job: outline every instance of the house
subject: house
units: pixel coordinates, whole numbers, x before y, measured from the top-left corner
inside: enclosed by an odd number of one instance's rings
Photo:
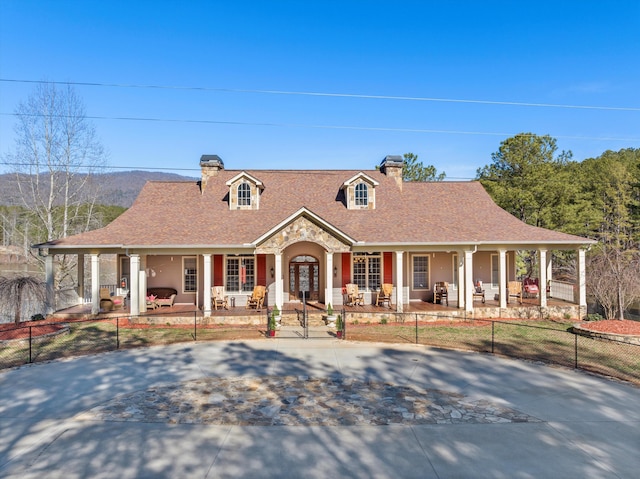
[[[169,287],[178,291],[176,302],[196,305],[207,315],[211,313],[211,286],[222,286],[237,307],[243,305],[256,284],[268,287],[268,305],[277,305],[305,299],[335,306],[343,303],[345,284],[355,283],[364,294],[365,303],[371,304],[382,283],[394,284],[392,303],[400,313],[413,301],[433,301],[435,282],[447,281],[460,309],[474,312],[474,283],[482,280],[489,294],[494,293],[502,309],[507,306],[506,282],[516,279],[515,251],[526,249],[538,251],[539,284],[546,285],[551,278],[550,250],[575,250],[578,282],[568,287],[577,293],[573,299],[586,314],[585,273],[585,250],[593,242],[584,238],[527,225],[497,206],[479,182],[402,182],[402,156],[387,156],[375,170],[228,170],[217,155],[205,155],[200,158],[201,180],[190,182],[148,182],[131,208],[104,228],[34,246],[46,255],[47,279],[52,284],[55,254],[78,254],[79,278],[84,276],[84,255],[90,255],[92,311],[98,313],[100,254],[118,254],[118,275],[130,296],[130,315],[146,311],[145,292],[149,287]],[[546,307],[547,294],[539,294],[539,306]]]

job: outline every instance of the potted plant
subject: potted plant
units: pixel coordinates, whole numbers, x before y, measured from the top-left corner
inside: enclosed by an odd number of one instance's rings
[[[281,326],[282,315],[277,305],[274,305],[274,307],[272,311],[272,316],[275,320],[275,325],[276,325],[275,329],[279,330]]]
[[[333,309],[331,303],[328,303],[327,308],[327,313],[326,317],[327,325],[330,327],[335,327],[336,317],[333,313]]]
[[[274,312],[273,311],[270,317],[269,316],[268,331],[268,336],[273,337],[275,336],[277,325]]]
[[[342,318],[340,314],[338,314],[337,317],[335,327],[336,325],[336,337],[340,339],[342,338],[343,334],[343,325]]]

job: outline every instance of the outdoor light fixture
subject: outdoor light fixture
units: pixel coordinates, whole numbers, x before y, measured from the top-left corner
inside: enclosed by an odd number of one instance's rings
[[[337,267],[334,267],[334,272],[333,270],[334,274],[334,277],[337,277]]]
[[[48,248],[40,247],[42,248],[38,248],[38,254],[40,257],[44,257],[48,256]]]
[[[270,272],[271,277],[273,280],[274,276],[274,269],[275,268],[271,267]]]

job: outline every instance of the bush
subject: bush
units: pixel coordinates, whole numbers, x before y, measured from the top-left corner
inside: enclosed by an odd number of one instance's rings
[[[588,314],[585,318],[586,321],[599,321],[604,319],[600,314],[596,313],[590,313],[592,314]]]

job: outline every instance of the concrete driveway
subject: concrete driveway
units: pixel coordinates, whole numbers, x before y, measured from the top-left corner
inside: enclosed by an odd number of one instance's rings
[[[223,478],[227,477],[306,478],[346,477],[459,478],[637,478],[640,459],[640,389],[627,384],[566,369],[472,353],[439,350],[422,346],[357,343],[345,341],[277,340],[195,343],[121,351],[27,366],[0,372],[0,478]],[[217,424],[179,421],[169,414],[152,419],[142,413],[136,401],[154,405],[156,412],[166,406],[155,398],[162,397],[188,404],[182,390],[206,379],[207,394],[216,397],[216,377],[220,386],[229,378],[249,379],[270,377],[348,379],[436,393],[479,409],[481,418],[493,417],[491,411],[509,410],[515,413],[500,420],[458,422],[454,420],[431,424],[404,423],[381,425],[366,424],[356,421],[350,425],[261,425]],[[342,390],[340,399],[345,405],[351,401]],[[508,418],[529,418],[523,421]]]

